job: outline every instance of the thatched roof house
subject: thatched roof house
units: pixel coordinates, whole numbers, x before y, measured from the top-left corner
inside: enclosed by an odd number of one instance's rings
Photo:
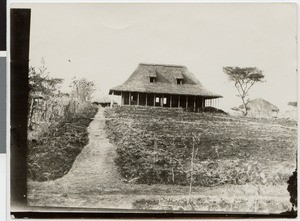
[[[98,97],[92,100],[92,103],[96,105],[101,105],[102,107],[106,107],[111,105],[111,103],[116,104],[117,104],[117,102],[113,100],[113,99],[108,96],[101,96],[103,97]]]
[[[113,88],[109,92],[109,94],[120,95],[122,98],[121,105],[138,105],[151,106],[174,107],[193,108],[197,110],[204,107],[207,103],[206,100],[210,100],[222,97],[222,96],[209,91],[205,88],[203,86],[199,81],[185,66],[173,65],[149,64],[141,63],[128,79],[121,85]]]
[[[279,112],[279,108],[267,101],[261,98],[257,98],[249,101],[248,102],[246,106],[249,115],[262,116],[271,116],[278,113]],[[240,105],[242,106],[239,106],[240,109],[244,109],[244,105]]]

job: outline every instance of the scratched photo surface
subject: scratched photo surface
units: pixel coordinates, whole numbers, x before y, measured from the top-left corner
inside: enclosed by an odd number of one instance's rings
[[[79,208],[179,211],[267,214],[281,214],[297,210],[296,187],[297,105],[297,5],[293,3],[246,4],[162,3],[136,3],[118,4],[99,3],[95,4],[13,4],[12,8],[31,8],[28,84],[27,167],[27,201],[29,206]]]

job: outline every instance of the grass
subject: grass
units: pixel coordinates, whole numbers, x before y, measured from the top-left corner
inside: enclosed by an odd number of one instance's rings
[[[39,181],[54,180],[61,177],[69,171],[76,157],[81,151],[84,146],[88,143],[88,135],[87,128],[95,115],[97,111],[97,108],[89,106],[73,116],[65,119],[61,122],[52,126],[45,132],[38,137],[38,139],[33,139],[28,141],[28,178]]]
[[[243,184],[248,183],[265,185],[286,183],[296,166],[297,129],[295,121],[283,119],[272,119],[241,117],[234,117],[220,114],[183,112],[175,109],[143,107],[128,107],[124,106],[106,110],[107,123],[107,132],[111,141],[116,143],[118,156],[116,160],[121,175],[129,181],[147,184],[158,183],[188,185],[190,178],[190,171],[191,151],[194,142],[196,152],[194,171],[192,181],[194,185],[203,186],[212,186],[226,184]],[[195,136],[195,142],[192,141]]]
[[[96,208],[133,209],[152,209],[163,210],[167,209],[174,210],[191,210],[191,204],[198,211],[214,211],[218,210],[232,212],[232,211],[245,212],[267,212],[276,213],[292,209],[285,186],[257,186],[249,185],[228,185],[212,187],[194,187],[191,199],[188,196],[188,186],[167,185],[157,184],[153,185],[139,184],[130,184],[130,186],[124,186],[118,191],[107,191],[111,186],[105,186],[103,190],[97,186],[97,181],[86,185],[82,185],[82,188],[75,190],[72,182],[65,193],[64,184],[58,180],[49,182],[41,182],[29,181],[29,201],[31,206],[54,206]],[[258,208],[266,202],[268,207]],[[257,205],[256,211],[251,205]]]
[[[231,197],[221,197],[223,196],[215,197],[209,196],[205,197],[205,196],[200,197],[196,196],[189,200],[183,197],[164,197],[159,200],[151,198],[147,199],[138,199],[133,202],[133,208],[143,210],[171,210],[194,211],[201,211],[222,212],[227,211],[239,213],[247,212],[251,211],[254,213],[267,213],[270,211],[278,209],[285,211],[290,210],[290,206],[288,202],[283,200],[273,201],[275,200],[260,198],[261,199],[248,197],[249,198],[241,198],[233,196]]]

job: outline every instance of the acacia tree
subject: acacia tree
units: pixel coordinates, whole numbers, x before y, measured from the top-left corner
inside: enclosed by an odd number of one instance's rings
[[[238,92],[238,95],[242,100],[244,108],[244,115],[246,116],[248,112],[247,111],[247,107],[246,107],[248,100],[247,98],[249,94],[248,93],[254,84],[259,82],[263,82],[264,77],[265,77],[262,71],[255,67],[248,67],[244,68],[236,67],[224,67],[223,70],[227,75],[229,79],[229,81],[233,82]]]

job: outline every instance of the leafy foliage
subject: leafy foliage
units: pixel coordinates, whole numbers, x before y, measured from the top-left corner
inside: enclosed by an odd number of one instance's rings
[[[95,87],[94,82],[90,81],[85,78],[79,79],[73,78],[71,83],[70,86],[72,88],[71,95],[73,97],[76,99],[80,100],[82,102],[87,102],[91,100],[91,96],[95,90]]]
[[[42,59],[41,64],[40,66],[36,67],[30,66],[29,69],[29,92],[30,98],[34,95],[40,95],[44,97],[45,96],[47,97],[52,95],[58,90],[60,86],[63,82],[63,79],[59,78],[53,78],[49,76],[49,72],[47,70],[44,59]]]
[[[29,113],[28,120],[29,138],[37,138],[42,133],[47,130],[49,126],[52,126],[60,122],[65,121],[74,116],[90,105],[90,97],[95,90],[93,82],[83,79],[77,80],[75,77],[69,86],[72,88],[71,95],[68,93],[62,93],[59,89],[64,80],[57,78],[51,78],[44,61],[43,58],[39,67],[30,67],[29,72],[29,86],[30,90],[29,103]]]
[[[61,122],[59,124],[53,125],[45,132],[39,136],[37,140],[33,139],[28,141],[28,177],[33,180],[42,181],[53,180],[61,177],[69,171],[75,159],[82,149],[88,142],[88,135],[87,128],[98,110],[94,107],[90,107],[86,108],[72,117]]]
[[[88,134],[86,129],[90,122],[92,117],[96,114],[97,109],[91,106],[90,97],[95,90],[94,83],[85,79],[78,80],[74,78],[70,86],[72,89],[71,96],[67,93],[61,93],[59,89],[64,79],[50,77],[50,74],[47,69],[43,58],[39,67],[29,67],[29,87],[30,91],[29,102],[30,108],[28,120],[28,173],[29,178],[40,181],[51,180],[59,178],[69,171],[73,162],[82,149],[88,142]]]

